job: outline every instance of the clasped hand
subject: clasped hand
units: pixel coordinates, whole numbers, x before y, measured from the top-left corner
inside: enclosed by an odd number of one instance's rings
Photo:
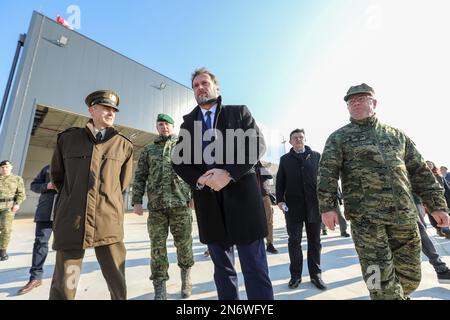
[[[215,191],[219,191],[227,185],[231,181],[231,177],[228,171],[221,169],[212,169],[205,172],[198,180],[199,185],[204,185],[208,186]]]

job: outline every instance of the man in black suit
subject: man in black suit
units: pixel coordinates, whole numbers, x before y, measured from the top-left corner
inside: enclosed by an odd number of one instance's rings
[[[321,290],[325,290],[326,286],[321,279],[320,257],[321,247],[320,239],[321,219],[319,211],[317,192],[317,179],[320,156],[318,152],[312,151],[310,147],[306,146],[305,131],[302,129],[295,129],[290,134],[290,143],[292,146],[291,151],[281,157],[276,179],[276,196],[278,205],[285,214],[286,224],[288,235],[288,248],[290,260],[290,268],[291,278],[288,284],[290,288],[297,288],[301,282],[303,259],[301,243],[303,224],[305,224],[307,239],[307,260],[311,283]]]
[[[32,256],[32,266],[30,269],[30,277],[28,283],[18,291],[19,295],[25,294],[42,284],[43,268],[48,252],[48,243],[52,233],[52,228],[53,220],[52,213],[54,205],[54,200],[57,193],[55,187],[50,180],[50,165],[45,165],[31,183],[31,190],[36,193],[40,193],[40,195],[35,215],[34,221],[36,222],[35,237]]]
[[[246,106],[222,105],[217,78],[204,67],[195,71],[192,76],[192,87],[198,104],[193,111],[183,117],[184,121],[181,126],[178,144],[174,149],[171,162],[177,174],[193,188],[194,203],[199,231],[200,241],[208,245],[209,253],[214,264],[214,277],[219,300],[239,300],[238,280],[234,264],[234,245],[238,251],[248,299],[273,299],[273,289],[268,273],[268,267],[263,238],[267,235],[267,224],[262,199],[253,167],[265,151],[265,143],[258,127]]]

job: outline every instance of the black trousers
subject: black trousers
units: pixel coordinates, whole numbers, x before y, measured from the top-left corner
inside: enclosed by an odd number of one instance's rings
[[[46,222],[36,222],[35,237],[33,248],[32,259],[32,265],[30,269],[30,280],[41,280],[43,276],[43,267],[48,254],[48,243],[52,233],[52,221]]]
[[[314,223],[310,223],[303,221],[297,221],[286,216],[286,225],[289,238],[288,239],[288,248],[290,260],[290,269],[291,277],[296,278],[301,278],[303,263],[303,256],[301,243],[302,239],[303,225],[305,225],[307,238],[307,263],[310,277],[314,278],[321,274],[320,262],[321,246],[320,238],[321,222]]]
[[[418,209],[419,218],[418,223],[419,230],[421,238],[422,251],[427,257],[434,268],[436,272],[440,273],[441,272],[445,272],[447,269],[446,263],[441,260],[439,255],[436,250],[433,243],[429,237],[426,228],[426,223],[422,215]],[[431,214],[429,217],[432,218]]]

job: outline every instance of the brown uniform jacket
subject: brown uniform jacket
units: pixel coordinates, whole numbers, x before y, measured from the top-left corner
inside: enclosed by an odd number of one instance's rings
[[[51,178],[58,191],[59,195],[55,208],[55,214],[53,226],[54,235],[53,250],[67,250],[101,246],[123,241],[123,193],[131,181],[132,175],[132,158],[133,150],[132,143],[113,128],[107,128],[104,138],[101,142],[97,142],[94,136],[94,127],[91,119],[84,128],[71,128],[59,134],[51,165]]]

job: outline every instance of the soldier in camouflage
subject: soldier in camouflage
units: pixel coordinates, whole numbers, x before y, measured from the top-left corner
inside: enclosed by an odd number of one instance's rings
[[[23,179],[21,177],[11,173],[13,167],[8,159],[0,162],[0,261],[4,261],[8,259],[7,248],[11,238],[12,225],[13,223],[15,213],[19,210],[21,203],[26,199]]]
[[[374,97],[374,90],[366,84],[350,87],[345,97],[350,115],[350,123],[331,134],[326,143],[321,159],[318,178],[318,195],[323,224],[333,230],[338,221],[336,210],[336,191],[339,177],[342,179],[342,187],[346,218],[351,221],[352,235],[359,258],[363,277],[370,293],[371,299],[408,299],[410,294],[418,287],[421,279],[420,238],[417,226],[417,213],[413,198],[413,193],[419,194],[440,226],[447,226],[449,222],[443,191],[435,179],[412,141],[400,130],[380,123],[375,114],[377,102]]]
[[[159,114],[157,118],[157,128],[159,135],[153,143],[146,145],[140,156],[134,179],[132,203],[134,207],[134,214],[143,215],[142,198],[147,188],[149,216],[147,222],[151,245],[151,278],[153,282],[155,293],[155,300],[167,300],[166,289],[166,282],[169,278],[168,273],[169,267],[166,244],[169,227],[174,239],[174,244],[177,249],[177,255],[178,265],[181,269],[181,275],[182,283],[181,294],[183,298],[190,297],[192,290],[190,275],[190,270],[194,263],[192,248],[192,215],[190,207],[190,188],[174,171],[171,164],[171,152],[177,141],[177,137],[172,133],[174,121],[171,117],[165,114]]]

